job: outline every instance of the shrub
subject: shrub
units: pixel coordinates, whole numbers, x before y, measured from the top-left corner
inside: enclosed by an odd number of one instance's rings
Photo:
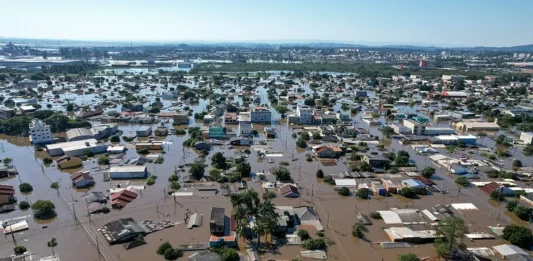
[[[325,249],[326,245],[325,241],[322,239],[314,239],[310,238],[305,240],[302,242],[302,247],[308,250],[321,250]]]
[[[412,253],[407,253],[405,254],[400,254],[398,258],[398,261],[420,261],[416,254]]]
[[[55,182],[51,183],[50,187],[53,189],[58,189],[59,187],[59,183],[58,182]]]
[[[22,201],[20,202],[19,203],[19,207],[21,210],[25,210],[29,208],[30,208],[30,204],[26,201]]]
[[[366,188],[362,188],[358,190],[357,189],[356,196],[357,196],[362,199],[368,199],[370,194],[370,190]]]
[[[52,163],[54,161],[50,158],[47,157],[42,159],[43,163],[47,165]]]
[[[19,185],[19,190],[23,193],[29,193],[33,191],[33,187],[28,183],[23,183]]]
[[[402,189],[398,191],[398,194],[403,196],[407,198],[411,198],[411,199],[415,197],[416,195],[415,191],[410,187],[403,187]]]
[[[146,184],[152,186],[150,185],[154,185],[156,181],[156,176],[152,175],[153,176],[148,177],[146,181]]]
[[[465,177],[460,177],[456,179],[455,182],[457,184],[463,186],[468,186],[469,184],[469,182],[467,178]]]
[[[427,167],[423,169],[421,173],[422,175],[423,176],[427,178],[431,178],[435,173],[435,169],[431,167]]]
[[[110,141],[115,143],[120,142],[120,137],[115,135],[110,137]]]
[[[490,197],[492,200],[499,201],[503,201],[505,197],[503,193],[504,192],[498,191],[500,190],[496,190],[491,192]]]
[[[99,158],[97,162],[100,165],[109,165],[110,163],[110,162],[109,158],[104,156],[104,157]]]
[[[104,207],[103,209],[102,207],[102,211],[104,214],[108,214],[110,211],[110,209],[108,207]]]
[[[356,237],[361,238],[362,238],[364,234],[363,232],[367,229],[364,226],[364,224],[358,221],[356,222],[355,222],[352,228],[352,235]]]
[[[380,213],[378,212],[371,212],[370,215],[371,218],[376,219],[380,219],[382,218]]]
[[[319,231],[315,234],[319,237],[324,237],[325,235],[323,231]]]
[[[42,220],[49,219],[56,217],[55,206],[51,201],[47,200],[38,200],[34,203],[33,203],[31,207],[34,212],[34,217],[37,219],[44,219]]]

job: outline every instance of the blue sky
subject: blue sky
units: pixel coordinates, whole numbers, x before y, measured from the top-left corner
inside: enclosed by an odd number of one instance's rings
[[[505,46],[533,44],[533,0],[326,0],[148,0],[0,0],[0,37],[90,40],[152,41],[172,41],[277,42],[307,42],[312,41],[372,44],[397,44],[401,43],[430,44],[444,46]]]

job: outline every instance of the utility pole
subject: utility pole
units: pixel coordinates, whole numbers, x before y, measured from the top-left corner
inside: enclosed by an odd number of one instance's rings
[[[330,214],[328,211],[327,216],[327,228],[329,228],[329,220]]]
[[[101,257],[101,253],[99,247],[99,242],[97,234],[96,236],[95,234],[96,244],[98,255],[99,261]]]
[[[12,224],[10,224],[9,229],[12,236],[13,241],[15,245],[16,247],[17,245],[16,240],[14,236],[14,232],[12,230]]]

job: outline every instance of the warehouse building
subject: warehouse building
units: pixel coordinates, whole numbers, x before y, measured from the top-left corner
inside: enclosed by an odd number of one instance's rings
[[[113,166],[115,167],[111,167],[109,171],[109,175],[111,179],[136,179],[145,178],[148,174],[146,166]]]
[[[101,153],[105,153],[107,149],[107,144],[99,144],[96,139],[89,139],[87,140],[75,141],[53,144],[46,145],[46,149],[52,157],[64,155],[75,156],[75,157],[84,155],[88,150],[95,154]]]

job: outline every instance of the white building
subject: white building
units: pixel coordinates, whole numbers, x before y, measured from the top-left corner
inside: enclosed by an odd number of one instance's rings
[[[296,114],[299,119],[299,123],[302,124],[311,124],[313,120],[313,113],[312,109],[306,106],[298,105],[296,110]]]
[[[80,156],[85,154],[87,150],[88,150],[95,154],[102,153],[106,152],[107,148],[107,144],[100,143],[95,139],[84,140],[67,142],[46,145],[46,149],[51,157],[58,156],[63,155],[63,154],[71,156]]]
[[[261,123],[270,124],[271,122],[272,116],[271,110],[265,107],[256,107],[252,109],[250,114],[251,116],[251,122],[254,123]]]
[[[45,124],[45,123],[38,119],[34,119],[29,125],[30,141],[34,144],[38,144],[49,143],[53,142],[52,132],[51,131],[50,126]]]
[[[426,127],[425,125],[409,119],[407,119],[403,121],[403,125],[411,130],[411,134],[416,135],[424,135]]]
[[[521,132],[520,139],[522,141],[526,144],[533,144],[533,133],[531,132]]]
[[[250,115],[250,113],[240,113],[238,116],[238,121],[239,125],[238,130],[238,136],[252,136],[253,134],[253,126],[251,122]]]

